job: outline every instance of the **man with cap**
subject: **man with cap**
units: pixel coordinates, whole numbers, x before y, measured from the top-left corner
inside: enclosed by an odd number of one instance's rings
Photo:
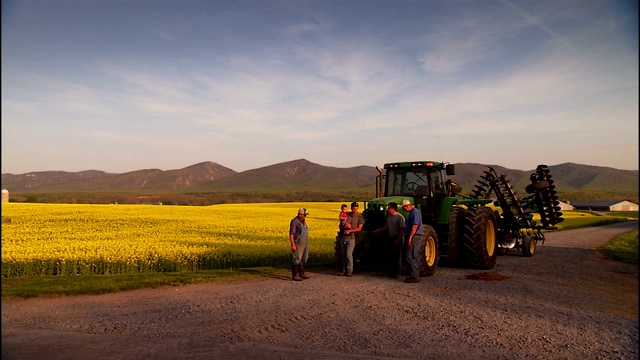
[[[305,220],[309,213],[306,208],[300,208],[298,211],[298,215],[291,220],[289,235],[293,257],[291,271],[292,269],[292,281],[301,281],[309,278],[304,271],[304,265],[308,259],[308,228]]]
[[[344,276],[345,274],[349,277],[352,276],[354,267],[353,264],[353,253],[356,241],[355,234],[356,233],[361,231],[364,224],[363,216],[358,212],[359,204],[356,202],[351,202],[351,212],[347,213],[347,227],[344,231],[344,234],[342,246],[342,256],[343,260],[342,269],[339,273],[339,276]]]
[[[404,199],[402,203],[402,207],[408,214],[406,225],[405,239],[406,249],[406,259],[410,269],[410,276],[405,279],[405,283],[417,283],[421,280],[419,279],[420,271],[420,250],[424,247],[423,228],[422,217],[420,212],[408,199]]]
[[[389,258],[389,276],[395,278],[400,278],[402,269],[402,249],[404,241],[403,241],[405,230],[405,218],[398,211],[398,204],[394,202],[390,202],[387,206],[387,212],[388,214],[385,227],[374,230],[374,233],[387,232],[387,245],[391,255]]]

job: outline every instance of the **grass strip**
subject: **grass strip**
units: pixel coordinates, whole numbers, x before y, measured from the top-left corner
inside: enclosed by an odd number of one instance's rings
[[[272,267],[262,267],[258,268],[248,268],[228,270],[212,270],[192,272],[155,273],[116,275],[92,275],[70,276],[33,276],[17,278],[2,279],[2,299],[17,298],[30,298],[42,296],[75,295],[93,295],[145,288],[151,288],[163,286],[178,286],[209,282],[234,281],[241,281],[253,278],[264,277],[289,277],[288,269]]]
[[[638,264],[638,256],[639,234],[639,230],[634,230],[616,237],[601,247],[600,250],[604,255],[614,260],[632,264]]]

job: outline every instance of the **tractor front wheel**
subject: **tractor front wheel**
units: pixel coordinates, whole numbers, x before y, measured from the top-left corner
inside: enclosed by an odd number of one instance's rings
[[[424,237],[424,246],[421,250],[420,263],[420,276],[425,277],[432,276],[435,272],[439,257],[437,236],[435,230],[432,226],[425,225],[423,237]]]

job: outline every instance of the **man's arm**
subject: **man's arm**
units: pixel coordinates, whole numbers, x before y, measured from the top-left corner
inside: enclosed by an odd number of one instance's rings
[[[418,228],[418,224],[413,224],[415,225],[412,225],[407,243],[407,246],[412,246],[412,242],[413,238],[416,233]]]
[[[403,227],[402,226],[399,230],[399,233],[397,239],[395,241],[396,245],[397,245],[401,244],[404,237],[405,232],[405,228]]]
[[[359,223],[357,227],[355,228],[349,229],[345,231],[346,236],[347,235],[361,231],[364,224],[364,221],[363,221],[361,216],[360,215]]]
[[[354,233],[359,232],[362,230],[363,224],[361,224],[356,227],[356,228],[345,230],[345,234],[350,234]]]
[[[291,246],[292,251],[294,252],[298,249],[297,248],[295,241],[295,234],[297,229],[297,225],[295,217],[291,222],[290,225],[290,230],[289,235]]]

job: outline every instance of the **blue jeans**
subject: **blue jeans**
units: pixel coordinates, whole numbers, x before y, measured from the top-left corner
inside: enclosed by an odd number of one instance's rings
[[[413,277],[418,278],[420,274],[421,251],[424,246],[424,239],[422,235],[414,235],[412,243],[412,246],[407,246],[408,239],[404,241],[407,244],[406,251],[406,256],[407,262],[410,268],[410,276]]]
[[[349,272],[353,272],[353,253],[355,246],[355,239],[351,239],[344,236],[341,240],[342,251],[343,265],[343,270]]]

